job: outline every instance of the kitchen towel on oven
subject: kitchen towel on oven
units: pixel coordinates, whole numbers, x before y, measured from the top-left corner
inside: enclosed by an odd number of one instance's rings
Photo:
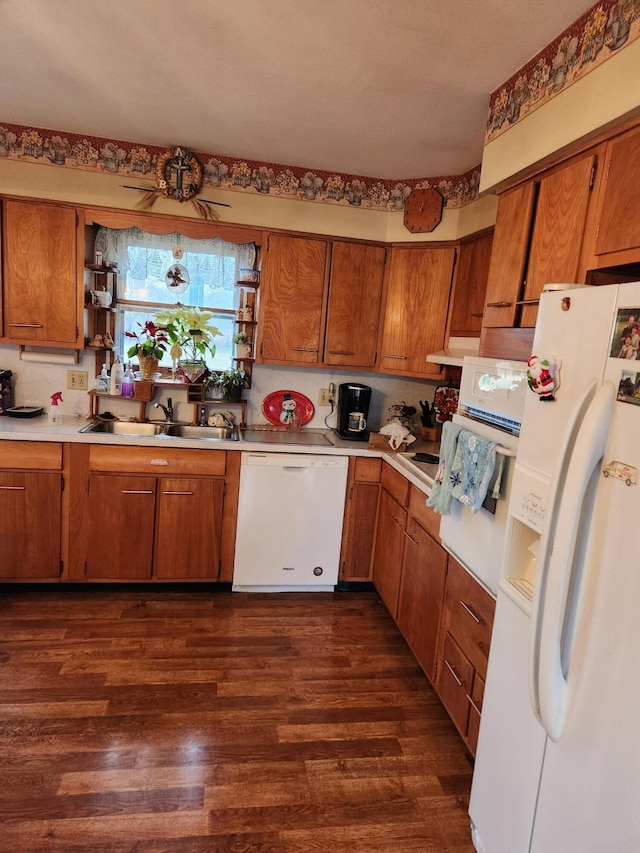
[[[449,515],[451,504],[453,496],[453,484],[450,479],[451,471],[457,448],[458,436],[461,431],[461,426],[450,421],[444,421],[440,447],[440,458],[438,468],[435,475],[431,493],[426,503],[438,513],[442,515]]]
[[[504,467],[504,456],[496,451],[499,446],[496,442],[481,437],[466,429],[462,429],[458,436],[456,450],[449,477],[452,490],[452,496],[471,509],[474,514],[479,510],[489,490],[492,497],[499,498],[502,475]]]

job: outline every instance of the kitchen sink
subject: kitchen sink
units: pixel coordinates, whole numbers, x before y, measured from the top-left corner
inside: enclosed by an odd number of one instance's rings
[[[238,434],[236,428],[226,427],[190,426],[192,425],[161,422],[149,422],[143,423],[120,421],[104,421],[96,420],[87,425],[80,430],[81,433],[94,433],[141,437],[148,437],[198,439],[211,441],[238,440]]]

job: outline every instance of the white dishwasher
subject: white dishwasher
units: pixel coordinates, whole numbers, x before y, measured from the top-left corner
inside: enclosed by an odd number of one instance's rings
[[[348,457],[324,455],[242,452],[233,590],[270,592],[291,591],[332,591],[338,580],[338,574],[348,466]]]

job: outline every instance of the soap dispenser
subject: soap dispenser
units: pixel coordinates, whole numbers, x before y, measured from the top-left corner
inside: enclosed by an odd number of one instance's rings
[[[135,384],[134,376],[129,362],[125,370],[122,385],[122,396],[125,398],[134,398]]]
[[[101,372],[97,378],[96,388],[96,392],[100,394],[108,394],[110,390],[110,379],[107,368],[107,364],[103,363]]]
[[[123,372],[123,366],[117,355],[112,366],[110,380],[109,394],[113,396],[121,396],[122,392]]]

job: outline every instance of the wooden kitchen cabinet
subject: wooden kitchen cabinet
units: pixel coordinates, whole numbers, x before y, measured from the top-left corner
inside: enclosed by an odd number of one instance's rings
[[[461,240],[455,270],[451,309],[450,335],[461,337],[478,337],[481,331],[493,239],[493,228],[488,231]]]
[[[583,244],[591,202],[598,156],[601,148],[590,150],[501,195],[499,199],[487,288],[480,351],[481,355],[522,359],[528,357],[537,314],[538,300],[545,284],[555,282],[579,282],[585,279],[586,271],[583,267]],[[497,329],[529,330],[521,334],[500,334]]]
[[[379,324],[386,251],[383,247],[351,242],[333,241],[331,252],[331,265],[324,351],[324,361],[326,365],[345,367],[374,368],[376,360],[376,341]]]
[[[262,362],[318,366],[322,361],[322,334],[325,316],[326,292],[328,276],[329,243],[325,240],[271,234],[268,239],[263,261],[261,284],[261,310],[259,355]]]
[[[86,453],[86,461],[76,463],[76,478],[87,477],[86,511],[76,507],[79,545],[75,556],[76,568],[81,559],[84,563],[83,578],[90,580],[211,581],[232,579],[239,476],[239,452],[148,447],[91,445]],[[82,460],[83,448],[75,454]]]
[[[275,235],[269,237],[263,261],[259,357],[262,362],[317,366],[321,365],[367,369],[374,367],[386,252],[382,247],[364,243]]]
[[[86,578],[92,580],[151,580],[153,571],[153,548],[155,524],[156,478],[132,475],[117,475],[92,473],[89,484],[89,517],[93,520],[88,543],[86,566]]]
[[[447,554],[438,542],[410,514],[406,527],[402,573],[397,616],[397,624],[423,670],[431,681],[435,680],[436,655],[447,568]],[[422,494],[422,504],[427,499]],[[429,513],[434,511],[424,507]]]
[[[0,467],[0,579],[4,581],[28,581],[59,580],[62,570],[62,444],[22,441],[3,443],[2,461]]]
[[[77,257],[77,216],[75,208],[53,204],[4,200],[3,205],[3,284],[4,340],[11,343],[44,345],[54,347],[74,347],[79,345],[78,313],[79,309]]]
[[[382,462],[380,458],[350,457],[341,552],[339,579],[346,582],[371,580],[371,568]]]
[[[636,128],[613,138],[607,143],[598,208],[595,244],[596,267],[617,266],[630,263],[637,264],[640,260],[640,213],[637,200],[640,196],[640,127]]]
[[[447,555],[438,540],[439,516],[426,505],[426,495],[410,483],[386,462],[383,466],[373,569],[373,581],[382,600],[393,617],[421,667],[431,682],[435,680],[436,662],[447,567]]]
[[[386,277],[386,298],[382,314],[382,330],[379,369],[384,373],[431,378],[441,378],[441,366],[426,362],[426,356],[443,348],[447,329],[447,319],[456,252],[454,247],[422,248],[398,246],[394,245],[391,250]]]
[[[444,606],[440,634],[436,681],[436,690],[470,751],[475,754],[484,683],[486,675],[495,607],[495,601],[456,560],[449,556]]]

